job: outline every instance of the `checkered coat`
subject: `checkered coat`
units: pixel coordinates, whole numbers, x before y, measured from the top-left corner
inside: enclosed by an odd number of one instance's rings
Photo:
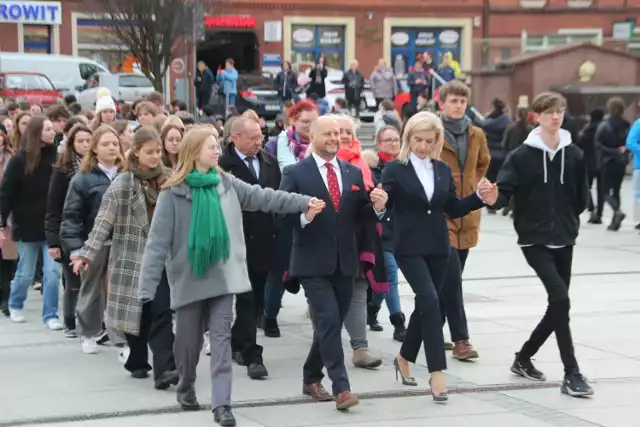
[[[147,206],[140,181],[130,172],[124,172],[115,178],[105,193],[92,230],[79,255],[85,258],[91,263],[106,241],[112,240],[108,271],[109,288],[108,292],[106,323],[109,327],[138,336],[142,311],[142,305],[138,297],[138,284],[143,253],[148,236],[150,224],[148,219]]]

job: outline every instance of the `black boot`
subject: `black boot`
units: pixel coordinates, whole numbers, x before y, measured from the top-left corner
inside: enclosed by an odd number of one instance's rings
[[[393,338],[395,341],[403,342],[406,334],[405,321],[405,315],[401,312],[399,313],[395,313],[390,315],[390,321],[394,327]]]
[[[591,224],[602,224],[602,221],[600,216],[594,211],[592,211],[589,219],[587,222]]]
[[[377,317],[380,307],[376,307],[369,304],[367,306],[367,323],[370,328],[370,330],[379,332],[383,330],[383,326],[378,323]]]
[[[8,317],[10,314],[8,306],[8,302],[10,294],[10,290],[9,285],[4,286],[0,285],[0,311],[3,315]]]

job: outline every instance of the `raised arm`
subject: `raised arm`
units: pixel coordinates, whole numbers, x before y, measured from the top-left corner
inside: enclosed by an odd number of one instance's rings
[[[94,225],[86,241],[78,254],[79,257],[86,259],[89,263],[93,261],[98,253],[103,247],[105,242],[111,238],[118,209],[118,199],[113,185],[110,185],[104,195],[99,210],[94,222]]]
[[[450,182],[448,193],[448,198],[445,204],[444,209],[445,213],[451,218],[460,218],[465,216],[470,212],[481,208],[484,206],[484,202],[480,198],[476,192],[462,199],[458,199],[455,184],[451,170],[449,168]]]
[[[242,211],[261,211],[270,213],[287,214],[306,212],[309,203],[310,197],[290,192],[268,188],[263,188],[259,185],[251,185],[231,175],[227,175],[237,194],[241,207]]]
[[[517,190],[518,174],[513,159],[514,150],[508,154],[505,161],[501,167],[497,178],[498,192],[498,201],[491,207],[495,209],[500,209],[503,207],[508,205],[513,195]]]
[[[170,188],[162,191],[157,201],[152,221],[150,226],[149,235],[143,254],[139,283],[139,300],[145,302],[154,300],[158,286],[160,282],[165,265],[173,240],[175,229],[175,210],[173,198]]]

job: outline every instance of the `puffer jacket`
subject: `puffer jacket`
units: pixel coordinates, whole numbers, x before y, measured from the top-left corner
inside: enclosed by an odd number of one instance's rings
[[[63,250],[69,254],[82,248],[92,229],[104,195],[111,182],[106,173],[96,166],[92,171],[77,173],[70,182],[63,210],[60,228],[60,239]]]

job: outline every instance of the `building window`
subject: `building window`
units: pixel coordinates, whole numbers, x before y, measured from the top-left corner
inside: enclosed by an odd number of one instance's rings
[[[307,68],[312,67],[320,56],[324,56],[326,66],[335,69],[344,70],[345,66],[345,26],[305,25],[292,25],[292,62],[299,71],[303,71]]]
[[[130,55],[130,50],[127,45],[121,42],[113,31],[103,21],[96,19],[78,19],[76,24],[77,28],[77,54],[79,56],[94,60],[113,72],[121,71],[127,59]]]
[[[526,31],[522,31],[522,49],[523,53],[538,52],[543,51],[570,44],[589,42],[598,45],[602,45],[603,39],[603,29],[560,29],[557,34],[543,35],[528,35]]]
[[[52,50],[51,47],[51,26],[45,25],[24,25],[23,29],[24,53],[39,53],[50,54]]]
[[[441,61],[444,53],[450,52],[456,61],[460,61],[461,47],[461,28],[392,28],[391,43],[391,61],[396,75],[403,75],[407,74],[409,69],[414,65],[416,58],[424,53],[428,53],[438,65]]]

